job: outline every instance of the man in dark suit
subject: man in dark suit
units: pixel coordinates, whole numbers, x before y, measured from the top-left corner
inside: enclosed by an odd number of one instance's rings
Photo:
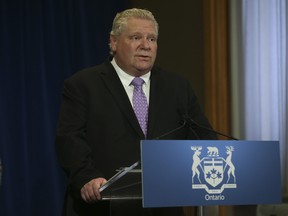
[[[130,9],[116,15],[110,36],[110,48],[113,55],[108,61],[100,65],[80,71],[65,81],[56,141],[56,149],[60,163],[68,177],[68,185],[64,209],[64,215],[86,215],[109,215],[109,202],[101,201],[99,189],[115,172],[117,168],[131,165],[140,158],[140,140],[156,138],[180,126],[184,116],[189,116],[203,126],[210,127],[209,123],[201,111],[195,95],[188,81],[175,74],[163,70],[154,66],[157,52],[158,24],[150,11],[139,9]],[[181,208],[157,209],[142,209],[141,202],[130,203],[126,201],[119,210],[118,215],[132,215],[182,215]],[[196,129],[192,133],[188,126],[162,137],[165,139],[214,139],[215,135],[206,130]],[[135,88],[132,83],[135,77],[141,78],[142,84],[141,92],[148,108],[148,113],[143,115],[143,119],[138,121],[138,115],[134,109],[137,105],[133,98]]]

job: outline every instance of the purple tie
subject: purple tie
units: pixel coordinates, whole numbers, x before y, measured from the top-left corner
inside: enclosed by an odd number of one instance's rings
[[[139,123],[146,138],[147,132],[148,112],[148,105],[146,97],[143,91],[142,87],[144,83],[144,80],[138,77],[136,77],[132,80],[131,84],[134,86],[133,97],[132,102],[133,100],[133,108]]]

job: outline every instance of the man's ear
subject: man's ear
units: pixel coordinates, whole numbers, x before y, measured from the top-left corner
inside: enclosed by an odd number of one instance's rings
[[[114,53],[116,50],[117,44],[117,40],[116,36],[110,35],[110,48]]]

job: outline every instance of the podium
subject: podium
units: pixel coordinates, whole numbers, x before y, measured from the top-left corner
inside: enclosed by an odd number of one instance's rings
[[[138,161],[128,167],[119,168],[119,169],[115,175],[109,179],[107,183],[103,185],[100,189],[101,197],[102,195],[102,200],[133,200],[142,199],[142,183],[141,174],[142,172],[139,166],[140,166],[140,162]]]
[[[103,201],[109,201],[110,211],[110,216],[121,216],[125,215],[129,216],[140,215],[142,210],[142,178],[140,166],[140,161],[135,162],[135,163],[128,167],[119,168],[114,176],[109,179],[106,184],[103,185],[100,189],[101,196]]]
[[[197,206],[228,205],[246,205],[269,204],[277,204],[282,202],[281,187],[280,154],[278,141],[243,141],[221,140],[168,140],[146,140],[141,142],[142,166],[143,198],[143,207]]]
[[[225,205],[247,205],[270,204],[277,204],[281,203],[281,178],[279,145],[279,141],[243,141],[221,140],[143,140],[141,143],[141,169],[135,169],[139,165],[139,161],[129,167],[121,169],[118,172],[108,183],[105,188],[101,193],[104,200],[116,201],[127,200],[142,200],[142,205],[144,208],[167,207],[202,206]]]

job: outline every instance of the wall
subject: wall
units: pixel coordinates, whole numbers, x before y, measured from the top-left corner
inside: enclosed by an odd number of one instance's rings
[[[204,82],[204,64],[203,57],[204,59],[203,12],[203,4],[201,0],[178,0],[177,4],[173,1],[159,1],[137,0],[128,0],[128,4],[132,7],[144,8],[150,10],[154,15],[159,23],[160,29],[158,45],[158,56],[156,62],[156,64],[166,69],[174,71],[181,74],[190,80],[204,110],[204,93],[205,89]]]

